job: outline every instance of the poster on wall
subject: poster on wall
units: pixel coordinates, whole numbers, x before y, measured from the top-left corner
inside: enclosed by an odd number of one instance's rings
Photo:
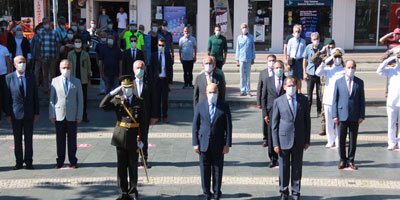
[[[34,24],[35,26],[42,22],[42,18],[44,17],[44,7],[43,0],[34,0],[34,17],[35,21],[34,21],[35,23]]]
[[[311,9],[301,10],[300,11],[300,20],[302,27],[302,35],[308,40],[312,39],[311,38],[311,34],[314,32],[318,32],[320,11],[319,8],[309,8]]]
[[[228,0],[214,0],[215,13],[216,19],[216,25],[220,25],[222,34],[225,36],[227,40],[229,40],[233,39],[232,26],[232,21],[230,17],[229,7],[229,3]]]
[[[400,3],[391,3],[390,11],[390,15],[389,30],[387,31],[392,32],[396,27],[397,29],[400,25]]]
[[[257,42],[265,42],[265,25],[263,24],[255,24],[254,27],[254,41]]]
[[[31,39],[32,38],[34,34],[33,21],[33,17],[21,17],[21,19],[20,24],[23,30],[23,32],[24,36],[28,38],[29,39]]]
[[[170,6],[165,6],[164,9],[164,18],[168,23],[168,31],[172,33],[174,43],[178,43],[180,38],[183,36],[183,30],[185,26],[186,20],[186,7]]]
[[[158,20],[162,20],[163,15],[162,14],[162,6],[157,6],[156,10],[155,19]]]

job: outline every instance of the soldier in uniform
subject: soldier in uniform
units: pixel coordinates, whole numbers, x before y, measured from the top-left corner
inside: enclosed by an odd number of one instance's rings
[[[138,199],[137,183],[138,179],[138,147],[142,148],[142,143],[140,137],[140,133],[144,131],[144,126],[140,126],[145,123],[145,112],[143,100],[139,97],[135,96],[133,92],[134,88],[133,76],[128,75],[120,76],[121,85],[105,96],[99,107],[106,111],[115,111],[117,117],[117,121],[112,138],[111,144],[116,147],[117,152],[118,172],[117,178],[119,195],[118,199],[123,200],[133,199],[136,200]],[[124,92],[122,96],[117,95],[120,91]],[[129,186],[128,183],[127,171],[129,171]]]

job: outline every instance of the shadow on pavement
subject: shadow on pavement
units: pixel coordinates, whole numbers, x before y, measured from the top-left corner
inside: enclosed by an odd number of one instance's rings
[[[39,200],[38,198],[34,198],[22,196],[14,197],[16,196],[0,196],[1,199],[8,200]]]

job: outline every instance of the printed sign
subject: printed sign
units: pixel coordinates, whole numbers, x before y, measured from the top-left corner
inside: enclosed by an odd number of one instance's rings
[[[35,26],[42,22],[42,18],[44,17],[44,7],[43,0],[34,0],[34,12]]]
[[[265,25],[261,24],[260,26],[260,24],[256,24],[255,26],[254,24],[254,41],[257,42],[265,42]]]
[[[319,8],[309,8],[311,9],[301,10],[300,11],[300,20],[302,27],[302,35],[309,40],[311,39],[311,34],[314,32],[318,32],[319,22],[319,18],[320,12]]]
[[[174,43],[178,43],[180,38],[183,36],[183,30],[185,26],[186,22],[186,7],[170,6],[165,6],[164,9],[164,18],[168,23],[168,31],[172,33]]]

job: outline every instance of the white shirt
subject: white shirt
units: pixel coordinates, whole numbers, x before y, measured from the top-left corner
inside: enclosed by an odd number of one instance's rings
[[[137,78],[137,76],[135,80],[137,87],[137,92],[139,97],[140,97],[143,89],[143,78]]]
[[[22,37],[21,39],[15,38],[16,46],[16,52],[15,56],[23,56],[23,54],[21,46],[22,42]]]
[[[125,29],[126,27],[126,20],[128,17],[127,18],[127,13],[125,13],[125,12],[121,14],[119,11],[117,15],[118,23],[118,28]]]
[[[323,97],[323,104],[328,105],[332,105],[333,101],[333,95],[335,87],[335,83],[337,79],[342,78],[344,75],[344,69],[342,65],[339,66],[333,65],[330,67],[326,66],[324,62],[323,61],[314,73],[318,76],[326,76],[326,80],[324,92]]]
[[[6,59],[5,57],[8,57],[10,54],[8,50],[5,46],[1,45],[0,46],[0,75],[4,75],[7,74],[7,70]]]
[[[275,78],[275,86],[276,92],[278,95],[278,90],[279,82],[281,87],[282,87],[283,82],[282,81],[282,77],[279,77],[275,76],[274,80]]]
[[[345,76],[346,82],[346,88],[347,86],[350,78],[350,86],[349,97],[352,92],[353,86],[354,80],[353,82],[354,78],[353,77],[349,78],[348,76]]]
[[[26,82],[25,71],[23,74],[19,74],[16,70],[15,73],[16,73],[19,85],[21,84],[20,81],[21,80],[20,77],[22,77],[23,84],[24,88],[24,96],[26,96]]]
[[[268,71],[269,77],[275,76],[274,75],[274,71],[272,70],[273,69],[268,67]]]
[[[136,48],[131,48],[131,52],[132,58],[136,59],[134,58],[136,58],[137,51],[136,53]]]
[[[124,96],[125,100],[126,101],[130,103],[131,105],[133,95],[129,96],[131,97]]]
[[[381,63],[377,70],[377,73],[382,76],[387,76],[388,78],[388,91],[387,102],[387,106],[391,106],[400,107],[400,92],[399,88],[400,82],[400,66],[398,62],[394,67],[387,67],[388,63],[396,58],[395,57],[395,56],[392,57],[390,57]]]
[[[158,60],[160,58],[160,54],[161,54],[161,71],[159,75],[159,77],[166,77],[166,73],[165,60],[165,54],[163,53],[160,53],[160,51],[158,53],[158,58],[157,56]]]

